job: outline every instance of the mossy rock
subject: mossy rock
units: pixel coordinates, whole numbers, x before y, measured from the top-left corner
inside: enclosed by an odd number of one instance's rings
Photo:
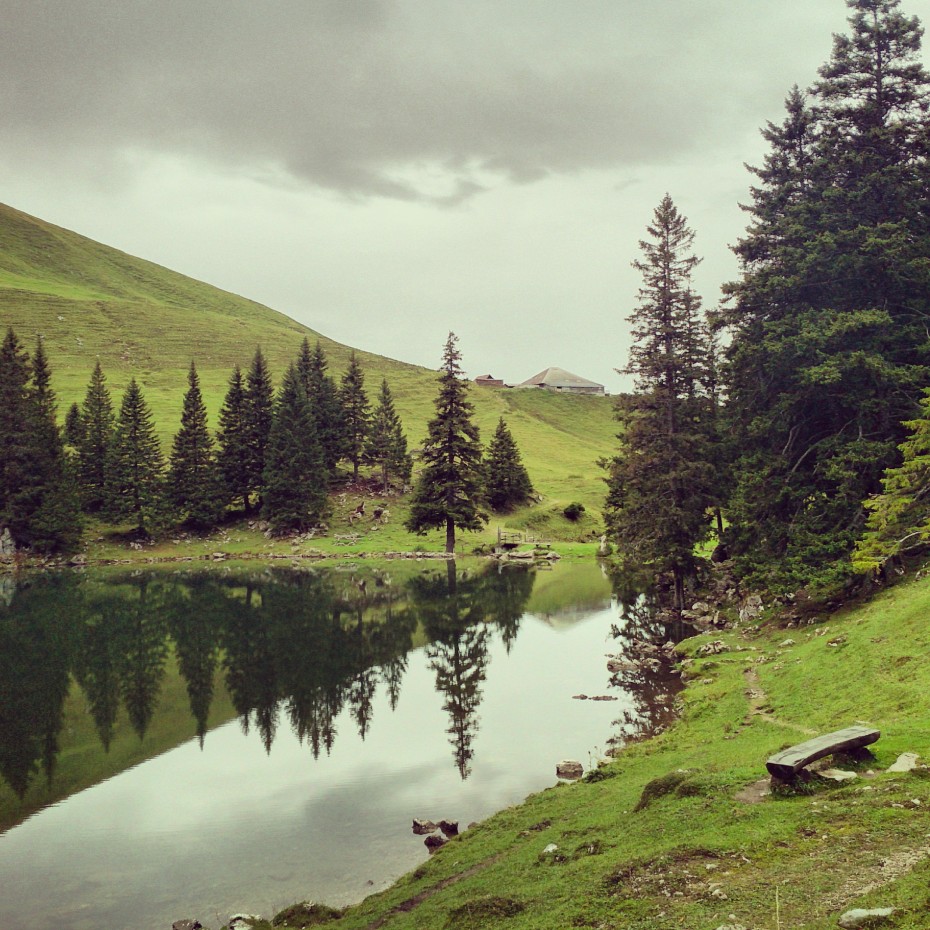
[[[515,917],[525,909],[525,904],[514,899],[498,896],[485,896],[467,902],[451,911],[445,925],[452,930],[479,930],[487,924],[497,920]]]
[[[657,799],[676,791],[682,783],[686,781],[691,773],[685,770],[678,770],[652,780],[646,784],[636,805],[633,809],[635,813],[644,809]]]
[[[343,911],[332,908],[322,904],[307,902],[293,905],[281,911],[273,917],[272,924],[276,927],[285,927],[291,930],[303,930],[331,922],[342,917]]]

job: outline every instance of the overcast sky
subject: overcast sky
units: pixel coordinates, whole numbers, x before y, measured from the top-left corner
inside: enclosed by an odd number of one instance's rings
[[[749,176],[743,163],[759,163],[765,150],[759,131],[767,120],[782,121],[784,98],[793,83],[807,88],[830,53],[833,33],[847,29],[844,0],[263,0],[4,0],[0,43],[0,201],[278,309],[342,343],[435,368],[448,330],[458,333],[466,370],[518,382],[553,364],[619,390],[629,344],[627,321],[640,280],[630,265],[653,210],[667,190],[696,231],[697,287],[709,308],[737,269],[728,247],[744,230]],[[930,0],[903,0],[902,10],[930,21]]]

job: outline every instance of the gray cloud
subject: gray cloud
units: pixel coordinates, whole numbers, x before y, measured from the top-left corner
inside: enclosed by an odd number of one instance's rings
[[[35,157],[82,149],[108,160],[122,150],[138,149],[197,156],[241,170],[262,169],[354,197],[378,196],[455,205],[499,182],[526,183],[588,169],[666,163],[720,142],[735,130],[734,113],[746,113],[788,51],[768,38],[785,11],[747,0],[670,0],[646,5],[638,0],[541,0],[503,4],[486,0],[273,0],[269,2],[146,0],[12,0],[0,39],[0,109],[8,141]],[[836,21],[836,1],[792,5],[799,45],[812,40],[827,53],[829,25]]]

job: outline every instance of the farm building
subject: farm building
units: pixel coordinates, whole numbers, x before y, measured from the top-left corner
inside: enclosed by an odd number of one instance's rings
[[[518,385],[517,388],[539,388],[552,391],[568,393],[600,395],[604,394],[604,386],[581,377],[558,367],[550,367]]]
[[[475,377],[475,384],[486,387],[503,387],[504,383],[502,379],[495,379],[489,374]]]

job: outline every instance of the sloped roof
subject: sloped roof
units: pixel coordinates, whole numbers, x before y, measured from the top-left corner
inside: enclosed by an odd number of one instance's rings
[[[550,367],[523,382],[520,386],[531,386],[568,387],[603,388],[603,385],[594,382],[557,367]]]

